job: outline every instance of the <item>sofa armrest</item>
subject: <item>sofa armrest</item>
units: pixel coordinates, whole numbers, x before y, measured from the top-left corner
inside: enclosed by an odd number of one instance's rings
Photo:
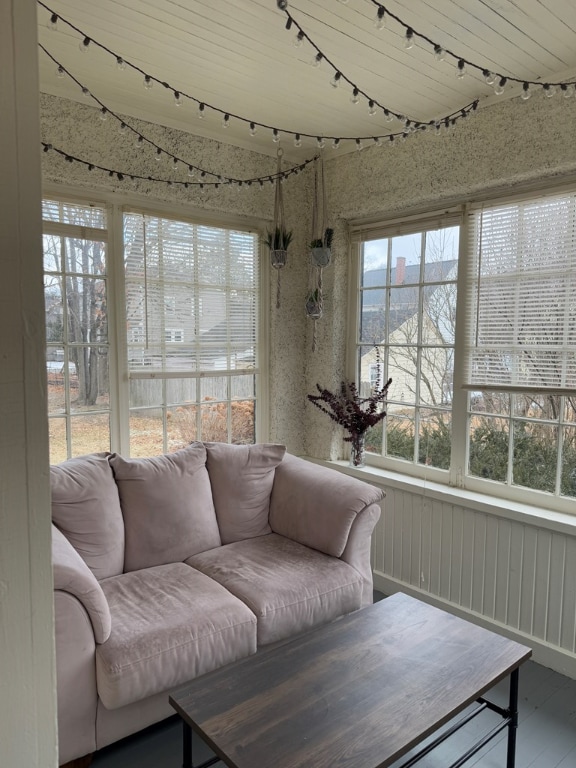
[[[60,590],[73,595],[81,602],[89,615],[93,630],[95,642],[102,643],[108,639],[111,631],[111,615],[107,600],[99,583],[84,561],[59,529],[52,525],[52,555],[54,582],[54,590]]]
[[[368,507],[376,504],[385,496],[382,490],[330,468],[321,466],[287,454],[276,469],[270,504],[270,526],[274,532],[329,555],[341,558],[346,548],[355,519]],[[373,525],[367,536],[368,546]]]

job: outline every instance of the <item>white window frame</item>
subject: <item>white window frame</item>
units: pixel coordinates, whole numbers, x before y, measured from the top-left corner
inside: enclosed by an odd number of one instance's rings
[[[467,475],[469,439],[468,393],[465,386],[465,351],[467,340],[466,309],[463,298],[470,295],[466,265],[469,260],[467,249],[469,238],[467,215],[470,205],[497,205],[507,201],[513,202],[576,190],[576,184],[571,184],[542,189],[535,188],[518,195],[495,195],[491,198],[452,206],[443,210],[430,210],[400,218],[350,222],[349,334],[347,342],[347,376],[355,381],[357,366],[356,358],[360,324],[361,249],[364,241],[389,237],[409,231],[442,226],[451,221],[460,223],[460,232],[454,375],[454,392],[452,406],[452,441],[451,462],[449,471],[367,453],[367,463],[371,471],[383,471],[414,478],[460,489],[514,504],[528,505],[537,514],[567,513],[574,517],[576,505],[574,498],[557,496],[533,489],[505,484]]]
[[[108,313],[110,397],[110,450],[130,456],[129,415],[129,379],[127,355],[126,322],[124,290],[123,212],[137,210],[152,216],[170,217],[196,224],[244,231],[256,234],[260,243],[270,222],[263,219],[232,214],[222,214],[194,208],[174,201],[169,203],[137,195],[128,195],[106,192],[96,195],[87,194],[85,189],[48,183],[43,189],[42,198],[72,204],[97,206],[106,208],[108,241]],[[259,258],[259,283],[257,291],[257,364],[253,372],[256,376],[255,409],[255,442],[263,442],[269,439],[269,371],[268,350],[269,346],[270,268],[267,259]]]

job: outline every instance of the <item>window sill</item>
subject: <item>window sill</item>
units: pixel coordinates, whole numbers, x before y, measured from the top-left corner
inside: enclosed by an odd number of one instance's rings
[[[329,461],[302,456],[308,461],[324,466],[330,467],[349,475],[378,486],[384,490],[392,488],[428,498],[465,507],[477,512],[572,536],[576,536],[576,516],[527,504],[450,486],[370,466],[359,468],[351,468],[347,461]]]

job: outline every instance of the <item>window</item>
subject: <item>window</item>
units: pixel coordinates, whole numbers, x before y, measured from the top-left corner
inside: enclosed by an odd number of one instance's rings
[[[44,232],[43,238],[46,335],[46,355],[50,449],[51,462],[59,462],[71,456],[110,448],[110,401],[109,378],[107,219],[105,209],[46,200],[43,204]]]
[[[453,384],[456,292],[459,227],[447,226],[368,240],[361,244],[360,302],[360,330],[356,346],[356,361],[361,391],[365,392],[391,377],[386,420],[367,433],[368,450],[383,456],[400,458],[413,464],[425,464],[445,469],[449,467],[451,424],[451,395]]]
[[[117,206],[46,200],[43,204],[44,232],[45,303],[51,462],[55,462],[91,451],[116,450],[131,456],[146,456],[179,448],[196,439],[251,443],[257,439],[257,394],[260,390],[258,319],[259,305],[258,235],[251,232],[123,211]],[[123,232],[114,233],[114,223],[123,219]],[[114,243],[123,242],[123,253],[113,253]]]
[[[460,227],[448,213],[446,220],[427,220],[358,231],[358,331],[355,343],[355,364],[361,388],[373,387],[382,364],[382,378],[392,377],[386,420],[367,435],[367,446],[376,464],[512,499],[572,511],[576,489],[576,194],[570,193],[493,204],[471,205]]]
[[[129,212],[124,215],[126,315],[130,385],[130,450],[132,457],[174,449],[197,439],[253,444],[255,437],[255,422],[257,334],[258,239],[254,234]]]

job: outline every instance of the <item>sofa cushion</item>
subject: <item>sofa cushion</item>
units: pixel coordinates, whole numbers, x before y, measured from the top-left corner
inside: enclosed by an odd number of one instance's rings
[[[256,648],[256,617],[246,606],[217,583],[187,565],[175,563],[123,574],[103,581],[102,587],[111,611],[112,629],[109,640],[96,648],[96,670],[99,696],[107,709],[115,709],[184,683],[197,676],[255,652]]]
[[[282,460],[286,451],[286,446],[273,444],[237,445],[214,442],[205,443],[207,454],[207,464],[221,540],[225,544],[270,533],[269,518],[270,497],[274,480],[275,468]]]
[[[105,453],[96,453],[70,459],[50,468],[52,503],[52,521],[71,543],[98,580],[122,573],[124,560],[124,526],[117,487]]]
[[[131,571],[162,564],[180,562],[192,555],[221,544],[206,464],[206,451],[202,443],[195,443],[188,447],[172,453],[144,459],[129,459],[113,453],[109,458],[118,486],[126,536],[124,571]]]
[[[355,569],[338,559],[313,550],[279,535],[271,534],[234,543],[190,557],[186,562],[217,581],[246,604],[258,618],[258,644],[262,645],[280,640],[320,624],[326,623],[361,606],[362,594],[362,577]]]

